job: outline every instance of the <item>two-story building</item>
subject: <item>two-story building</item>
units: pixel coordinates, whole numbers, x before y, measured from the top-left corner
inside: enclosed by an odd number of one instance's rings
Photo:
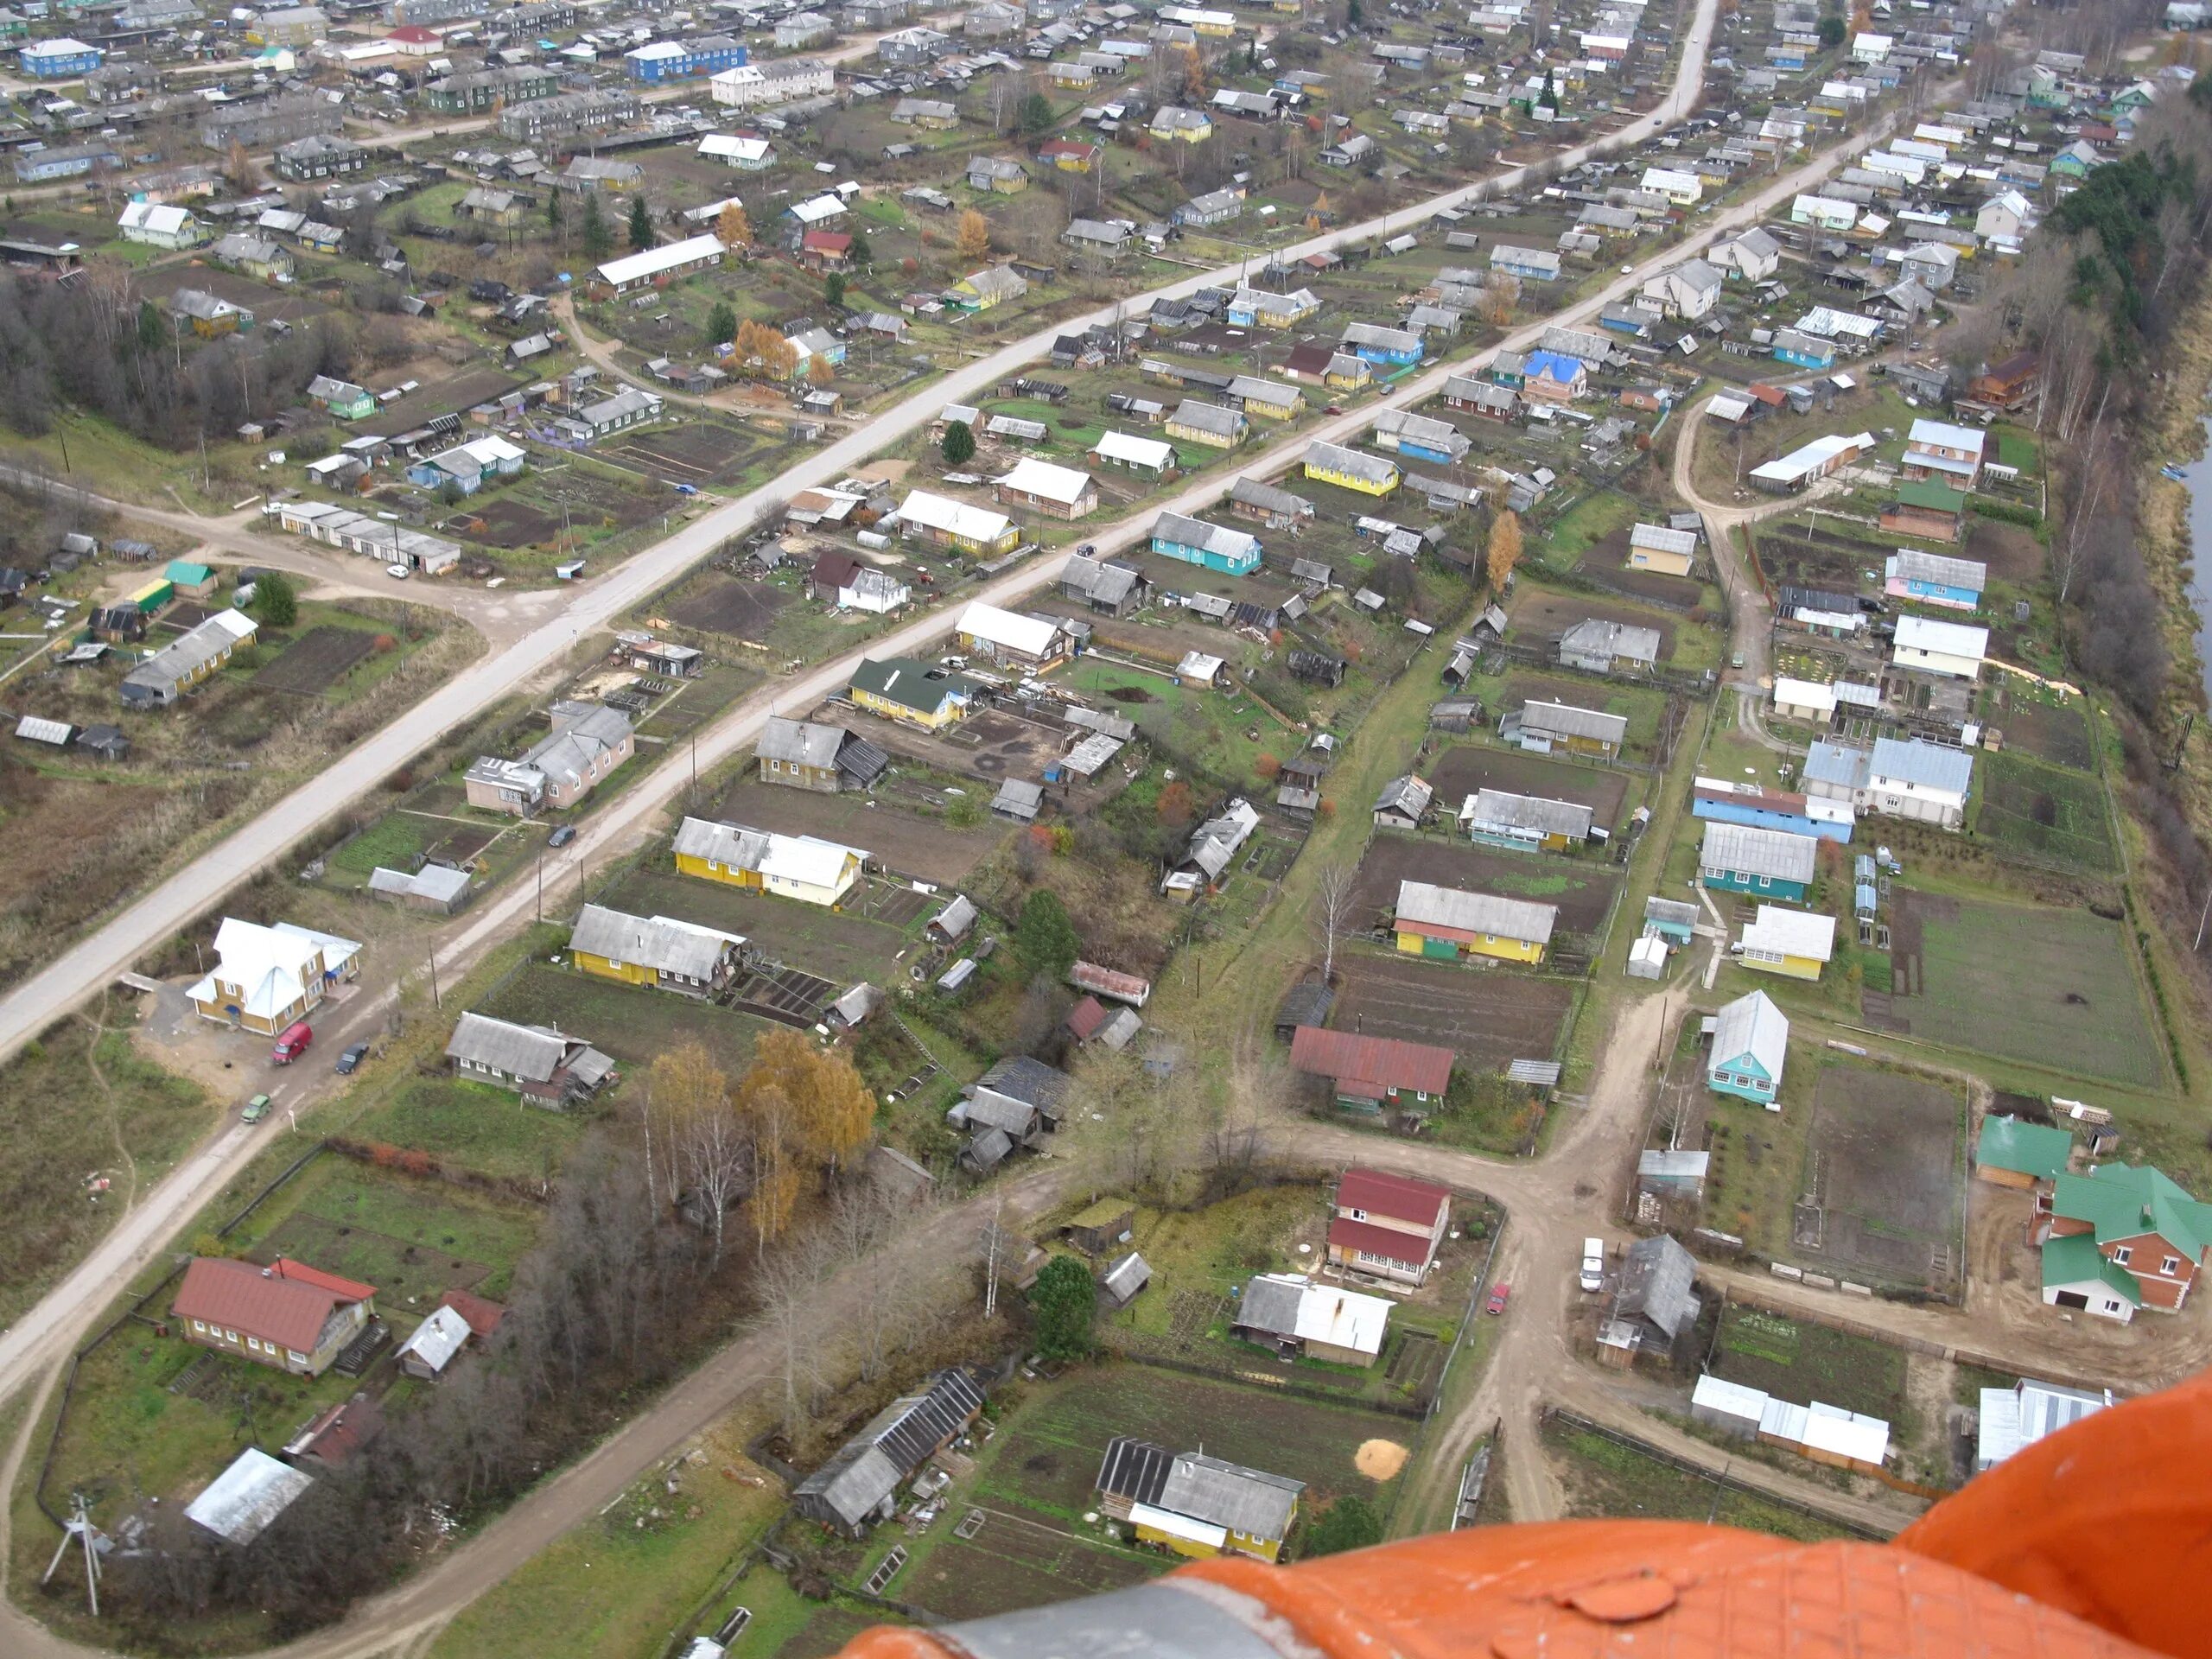
[[[1785,1069],[1789,1027],[1788,1020],[1764,991],[1755,990],[1723,1006],[1712,1020],[1712,1040],[1706,1077],[1711,1090],[1779,1110],[1778,1099]]]
[[[288,922],[264,925],[226,917],[219,927],[213,944],[218,964],[186,991],[186,998],[200,1018],[266,1036],[282,1033],[321,1005],[334,985],[358,978],[360,944]]]
[[[1451,1196],[1449,1190],[1425,1180],[1354,1166],[1339,1178],[1326,1244],[1329,1261],[1347,1269],[1419,1287],[1432,1268],[1450,1222]]]
[[[2059,1172],[2053,1181],[2042,1249],[2043,1299],[2045,1304],[2126,1322],[2139,1308],[2179,1313],[2212,1246],[2212,1206],[2198,1201],[2155,1166],[2115,1164],[2093,1166],[2082,1174]]]
[[[1904,477],[1911,480],[1933,480],[1961,491],[1972,491],[1978,480],[1987,436],[1984,430],[1927,419],[1914,420],[1899,468]]]

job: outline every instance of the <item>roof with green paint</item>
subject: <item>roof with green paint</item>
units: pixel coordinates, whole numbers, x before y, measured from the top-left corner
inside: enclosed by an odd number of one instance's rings
[[[2043,1247],[2042,1274],[2044,1288],[2101,1282],[2133,1305],[2141,1305],[2140,1291],[2131,1274],[2106,1258],[2097,1248],[2093,1235],[2079,1234],[2049,1239]]]
[[[2074,1140],[2067,1129],[2027,1122],[2012,1117],[1993,1115],[1983,1119],[1975,1158],[1980,1165],[2031,1175],[2039,1179],[2054,1179],[2065,1170]]]
[[[2116,1164],[2099,1166],[2082,1175],[2057,1174],[2053,1192],[2053,1212],[2059,1217],[2091,1223],[2099,1243],[2154,1232],[2193,1262],[2201,1261],[2208,1245],[2212,1245],[2212,1206],[2197,1201],[2155,1167]]]
[[[1955,517],[1962,509],[1966,499],[1964,494],[1944,483],[1932,480],[1904,480],[1896,487],[1893,499],[1900,505],[1948,513]]]

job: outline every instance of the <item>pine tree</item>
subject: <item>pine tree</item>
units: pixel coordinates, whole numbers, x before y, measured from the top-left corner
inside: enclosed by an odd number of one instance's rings
[[[655,240],[649,208],[643,195],[639,194],[632,199],[628,219],[628,238],[632,250],[641,251],[653,247]]]
[[[844,303],[846,289],[846,279],[842,274],[832,272],[826,277],[824,288],[824,299],[827,305],[833,307],[840,307]]]
[[[718,302],[710,311],[706,327],[706,344],[710,348],[734,342],[738,332],[738,322],[733,308],[726,302]]]
[[[581,228],[582,246],[586,257],[594,262],[603,261],[612,251],[613,239],[596,193],[588,190],[585,194],[583,215]]]
[[[976,454],[976,442],[971,427],[966,422],[952,422],[947,427],[940,443],[941,454],[948,464],[956,467],[964,465]]]

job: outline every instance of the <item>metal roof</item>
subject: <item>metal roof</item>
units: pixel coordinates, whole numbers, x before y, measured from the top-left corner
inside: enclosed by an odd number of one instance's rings
[[[1817,854],[1817,838],[1720,820],[1706,820],[1700,859],[1700,871],[1744,874],[1806,883],[1813,880]]]
[[[1712,1069],[1726,1069],[1747,1054],[1759,1065],[1769,1080],[1779,1087],[1785,1068],[1789,1022],[1764,991],[1755,990],[1723,1006],[1716,1017],[1712,1049]]]
[[[1551,735],[1579,737],[1618,745],[1625,740],[1628,722],[1626,716],[1553,702],[1534,701],[1525,703],[1520,712],[1522,730]]]
[[[250,1446],[185,1509],[186,1517],[232,1545],[249,1545],[315,1484],[313,1477]]]
[[[1578,839],[1586,837],[1592,821],[1592,809],[1579,804],[1484,788],[1468,798],[1460,815],[1474,829],[1523,830]]]
[[[1395,914],[1398,924],[1443,929],[1449,931],[1516,940],[1541,945],[1549,943],[1557,918],[1557,906],[1448,887],[1408,880],[1401,882]]]
[[[1833,954],[1836,918],[1833,916],[1783,909],[1770,905],[1758,906],[1754,920],[1744,928],[1740,942],[1746,952],[1769,952],[1788,957],[1802,957],[1825,963]]]
[[[667,974],[703,982],[712,980],[723,956],[743,938],[666,917],[639,918],[595,905],[584,906],[571,936],[571,950],[623,963],[632,963]],[[686,831],[701,821],[685,820]]]
[[[1305,1483],[1197,1453],[1185,1453],[1174,1458],[1158,1507],[1255,1539],[1280,1540],[1286,1535]]]
[[[1915,739],[1876,738],[1868,768],[1869,779],[1908,783],[1916,787],[1964,796],[1970,785],[1974,760],[1971,753]]]
[[[1616,1317],[1641,1319],[1671,1341],[1697,1323],[1702,1305],[1694,1292],[1695,1261],[1675,1238],[1663,1234],[1639,1240],[1629,1248],[1622,1266],[1615,1306]]]

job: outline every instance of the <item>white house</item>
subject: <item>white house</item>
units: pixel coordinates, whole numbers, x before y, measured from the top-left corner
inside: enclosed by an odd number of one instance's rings
[[[1677,207],[1694,206],[1702,198],[1703,182],[1695,172],[1653,167],[1647,168],[1643,176],[1641,188],[1661,195]]]
[[[1693,258],[1647,279],[1641,290],[1644,304],[1657,308],[1663,315],[1694,321],[1708,315],[1719,302],[1724,282],[1720,271],[1702,258]]]
[[[1986,627],[1906,614],[1897,621],[1892,658],[1894,665],[1949,677],[1975,680],[1986,655],[1989,631]]]
[[[1850,232],[1858,223],[1859,210],[1855,203],[1815,195],[1801,194],[1794,199],[1791,212],[1791,222],[1801,225],[1812,225],[1833,233],[1841,233]]]
[[[1877,739],[1871,756],[1863,805],[1874,811],[1932,823],[1953,830],[1961,827],[1974,763],[1972,753],[1918,740]]]
[[[196,217],[186,207],[135,200],[125,206],[117,224],[124,239],[171,250],[190,247],[205,239],[206,232]]]
[[[1763,230],[1755,227],[1713,245],[1706,257],[1709,262],[1748,282],[1763,282],[1774,276],[1780,265],[1780,247],[1774,238]]]

